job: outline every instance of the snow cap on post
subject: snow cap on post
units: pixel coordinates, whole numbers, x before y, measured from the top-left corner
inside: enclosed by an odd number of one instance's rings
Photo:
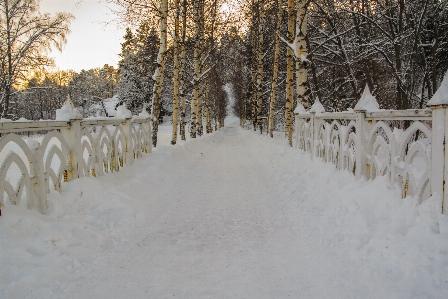
[[[371,93],[367,84],[360,99],[353,109],[356,111],[364,111],[371,112],[380,110],[379,105],[376,99]]]
[[[116,117],[119,118],[123,118],[125,119],[132,118],[132,112],[128,109],[127,108],[126,103],[123,103],[123,104],[117,107],[117,112]]]
[[[66,100],[63,105],[60,109],[56,109],[56,120],[61,121],[69,121],[75,119],[82,119],[82,116],[78,109],[74,107],[73,103],[71,99],[70,95],[68,95]]]
[[[323,106],[320,102],[318,97],[316,97],[316,99],[314,103],[311,107],[310,112],[316,112],[314,113],[319,114],[325,112],[325,108]]]
[[[304,107],[301,103],[298,103],[294,111],[295,114],[305,114],[307,113]]]
[[[146,104],[143,104],[142,110],[143,111],[139,113],[139,117],[143,117],[147,118],[151,116],[150,115],[147,111],[146,108]]]
[[[433,96],[430,101],[427,102],[427,106],[429,106],[448,105],[448,69],[440,86]]]

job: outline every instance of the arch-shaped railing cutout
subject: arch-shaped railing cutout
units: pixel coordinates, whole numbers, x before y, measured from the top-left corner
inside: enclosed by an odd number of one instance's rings
[[[403,184],[403,197],[409,195],[418,196],[419,202],[423,202],[423,195],[429,191],[425,189],[428,187],[430,170],[430,157],[428,151],[428,146],[420,141],[417,141],[412,144],[405,158],[405,165],[402,184]]]
[[[114,151],[113,146],[113,138],[110,132],[106,127],[102,127],[98,133],[95,144],[96,151],[96,155],[99,165],[98,169],[99,175],[109,172],[112,168],[113,161],[115,158],[113,155]]]
[[[69,121],[21,122],[6,122],[0,123],[0,153],[3,158],[0,165],[0,212],[5,203],[18,204],[26,201],[27,208],[36,208],[45,214],[46,206],[46,193],[54,189],[60,192],[62,183],[78,177],[102,175],[109,171],[118,171],[120,167],[131,164],[133,159],[140,158],[143,152],[151,152],[151,127],[149,118],[138,117],[134,119],[74,119]],[[14,132],[27,132],[36,130],[47,131],[41,142],[34,140],[27,142]],[[14,181],[9,177],[14,174]]]
[[[400,157],[404,157],[406,154],[407,149],[408,145],[413,141],[409,140],[416,134],[421,132],[428,140],[428,144],[432,143],[431,142],[431,129],[427,124],[417,121],[413,123],[401,134],[400,138],[401,140],[397,153],[399,153]]]
[[[128,147],[130,146],[127,146],[125,134],[124,130],[120,127],[116,127],[116,128],[112,137],[113,139],[113,149],[114,153],[113,155],[115,158],[115,166],[113,170],[114,170],[118,171],[121,166],[122,168],[124,164],[127,163],[125,154]],[[128,139],[129,141],[131,137],[129,135]]]
[[[355,175],[356,159],[355,161],[356,145],[356,134],[352,131],[351,133],[349,130],[349,134],[346,134],[346,142],[344,143],[343,150],[343,163],[342,168],[351,172]]]
[[[5,205],[4,198],[4,192],[8,195],[10,202],[14,205],[20,204],[22,198],[22,194],[24,187],[26,188],[27,198],[27,207],[32,209],[35,205],[35,202],[31,180],[31,176],[26,167],[24,162],[21,157],[14,152],[9,152],[4,160],[1,164],[0,169],[0,207]],[[9,182],[6,178],[8,171],[13,164],[17,165],[21,172],[21,174],[15,187]]]
[[[35,156],[27,144],[24,139],[22,139],[19,135],[12,133],[10,133],[5,136],[0,137],[0,153],[1,153],[10,142],[17,145],[23,153],[28,161],[27,160],[27,168],[31,175],[35,174],[34,173],[34,169],[33,166],[35,162]]]

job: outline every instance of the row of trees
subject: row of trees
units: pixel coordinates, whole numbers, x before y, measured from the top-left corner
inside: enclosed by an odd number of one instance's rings
[[[119,64],[119,71],[121,78],[118,91],[118,97],[136,109],[144,104],[151,107],[153,123],[153,143],[156,147],[159,117],[163,108],[172,112],[172,121],[173,127],[172,144],[176,144],[178,133],[185,141],[188,123],[190,137],[195,138],[218,128],[224,124],[228,99],[222,87],[226,84],[224,77],[233,71],[233,65],[224,63],[229,45],[224,42],[239,38],[237,29],[230,30],[229,18],[220,10],[224,2],[220,0],[176,0],[171,2],[164,0],[159,2],[118,0],[114,1],[123,8],[122,17],[137,28],[135,34],[128,28],[122,48],[122,59]],[[158,42],[154,41],[158,34]],[[153,28],[158,28],[157,34]]]
[[[184,133],[185,117],[189,113],[191,137],[202,134],[202,113],[208,122],[209,105],[206,92],[210,87],[230,83],[237,100],[233,110],[241,119],[242,125],[252,124],[253,128],[262,131],[265,127],[271,135],[274,128],[284,130],[292,143],[293,110],[298,104],[308,108],[318,97],[329,111],[339,111],[354,107],[367,84],[383,108],[396,109],[423,108],[436,90],[448,65],[448,9],[446,0],[418,0],[414,1],[392,0],[383,1],[323,0],[260,0],[240,1],[233,6],[231,1],[205,0],[183,1],[179,0],[141,1],[115,0],[124,8],[121,12],[124,20],[131,21],[139,20],[142,24],[146,24],[148,15],[158,17],[160,47],[155,60],[151,100],[154,120],[159,113],[161,103],[167,100],[173,111],[173,143],[176,143],[177,111],[181,111],[179,129]],[[167,97],[162,94],[164,77],[171,79],[165,85],[172,93]],[[147,86],[145,96],[148,102],[151,89]]]
[[[67,71],[60,71],[52,72],[35,70],[30,78],[23,80],[21,88],[12,95],[9,110],[9,114],[13,119],[24,118],[29,120],[46,119],[55,119],[55,110],[60,108],[69,94],[72,98],[74,105],[78,107],[84,117],[95,116],[108,116],[107,112],[104,106],[104,100],[111,98],[115,95],[118,81],[118,71],[113,67],[106,64],[101,68],[95,68],[77,73],[71,70]]]
[[[437,89],[448,66],[448,0],[418,0],[414,1],[392,0],[381,1],[325,0],[281,0],[273,1],[253,0],[246,6],[246,18],[249,22],[249,29],[245,37],[247,52],[246,66],[249,71],[246,75],[245,86],[248,95],[240,99],[237,109],[242,118],[261,128],[261,116],[269,116],[268,128],[272,131],[274,115],[285,125],[284,129],[289,134],[292,130],[292,109],[299,103],[306,107],[319,98],[329,111],[339,111],[354,107],[367,84],[383,108],[396,109],[423,108]]]

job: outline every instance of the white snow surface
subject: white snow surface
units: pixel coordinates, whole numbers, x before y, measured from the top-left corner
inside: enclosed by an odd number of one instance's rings
[[[356,105],[355,104],[354,110],[365,110],[369,112],[379,111],[379,105],[376,99],[371,93],[367,84],[360,99]]]
[[[116,173],[110,173],[101,177],[81,178],[62,185],[63,193],[52,191],[48,198],[49,209],[46,216],[22,206],[4,205],[0,219],[0,298],[324,298],[448,298],[448,217],[439,213],[440,198],[434,197],[418,206],[416,198],[401,199],[400,191],[387,189],[387,182],[383,177],[373,181],[357,180],[350,174],[320,161],[311,161],[308,155],[289,147],[281,132],[272,139],[237,127],[238,120],[233,118],[221,132],[169,146],[171,125],[160,126],[159,144],[154,151]]]
[[[440,86],[433,96],[429,102],[428,100],[427,106],[438,105],[448,105],[448,69],[442,81],[442,82]]]

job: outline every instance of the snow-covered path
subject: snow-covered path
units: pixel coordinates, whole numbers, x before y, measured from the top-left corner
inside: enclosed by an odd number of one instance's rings
[[[212,142],[202,143],[191,143],[170,153],[170,163],[164,166],[171,170],[167,176],[148,177],[150,184],[130,184],[121,190],[127,194],[146,194],[151,203],[143,206],[146,220],[144,227],[114,248],[113,253],[102,258],[89,282],[80,298],[93,293],[95,298],[122,292],[132,296],[143,297],[148,292],[150,298],[321,298],[333,298],[339,292],[325,286],[336,281],[332,267],[340,268],[339,262],[324,256],[316,259],[300,230],[302,220],[296,219],[285,202],[277,200],[286,197],[280,187],[269,178],[270,167],[251,145],[251,140],[235,137],[237,128],[224,128],[221,133],[211,137]],[[354,288],[351,283],[347,287]],[[158,185],[159,190],[153,190]]]
[[[412,198],[402,200],[398,191],[388,190],[380,179],[373,182],[357,181],[347,173],[336,171],[331,165],[309,161],[308,156],[288,147],[285,139],[279,136],[273,139],[230,125],[217,133],[174,146],[158,146],[154,152],[119,172],[102,177],[80,179],[67,184],[62,195],[53,192],[50,196],[51,206],[49,216],[17,207],[6,207],[0,223],[0,298],[11,298],[426,298],[448,298],[448,217],[436,213],[432,202],[417,206]]]

